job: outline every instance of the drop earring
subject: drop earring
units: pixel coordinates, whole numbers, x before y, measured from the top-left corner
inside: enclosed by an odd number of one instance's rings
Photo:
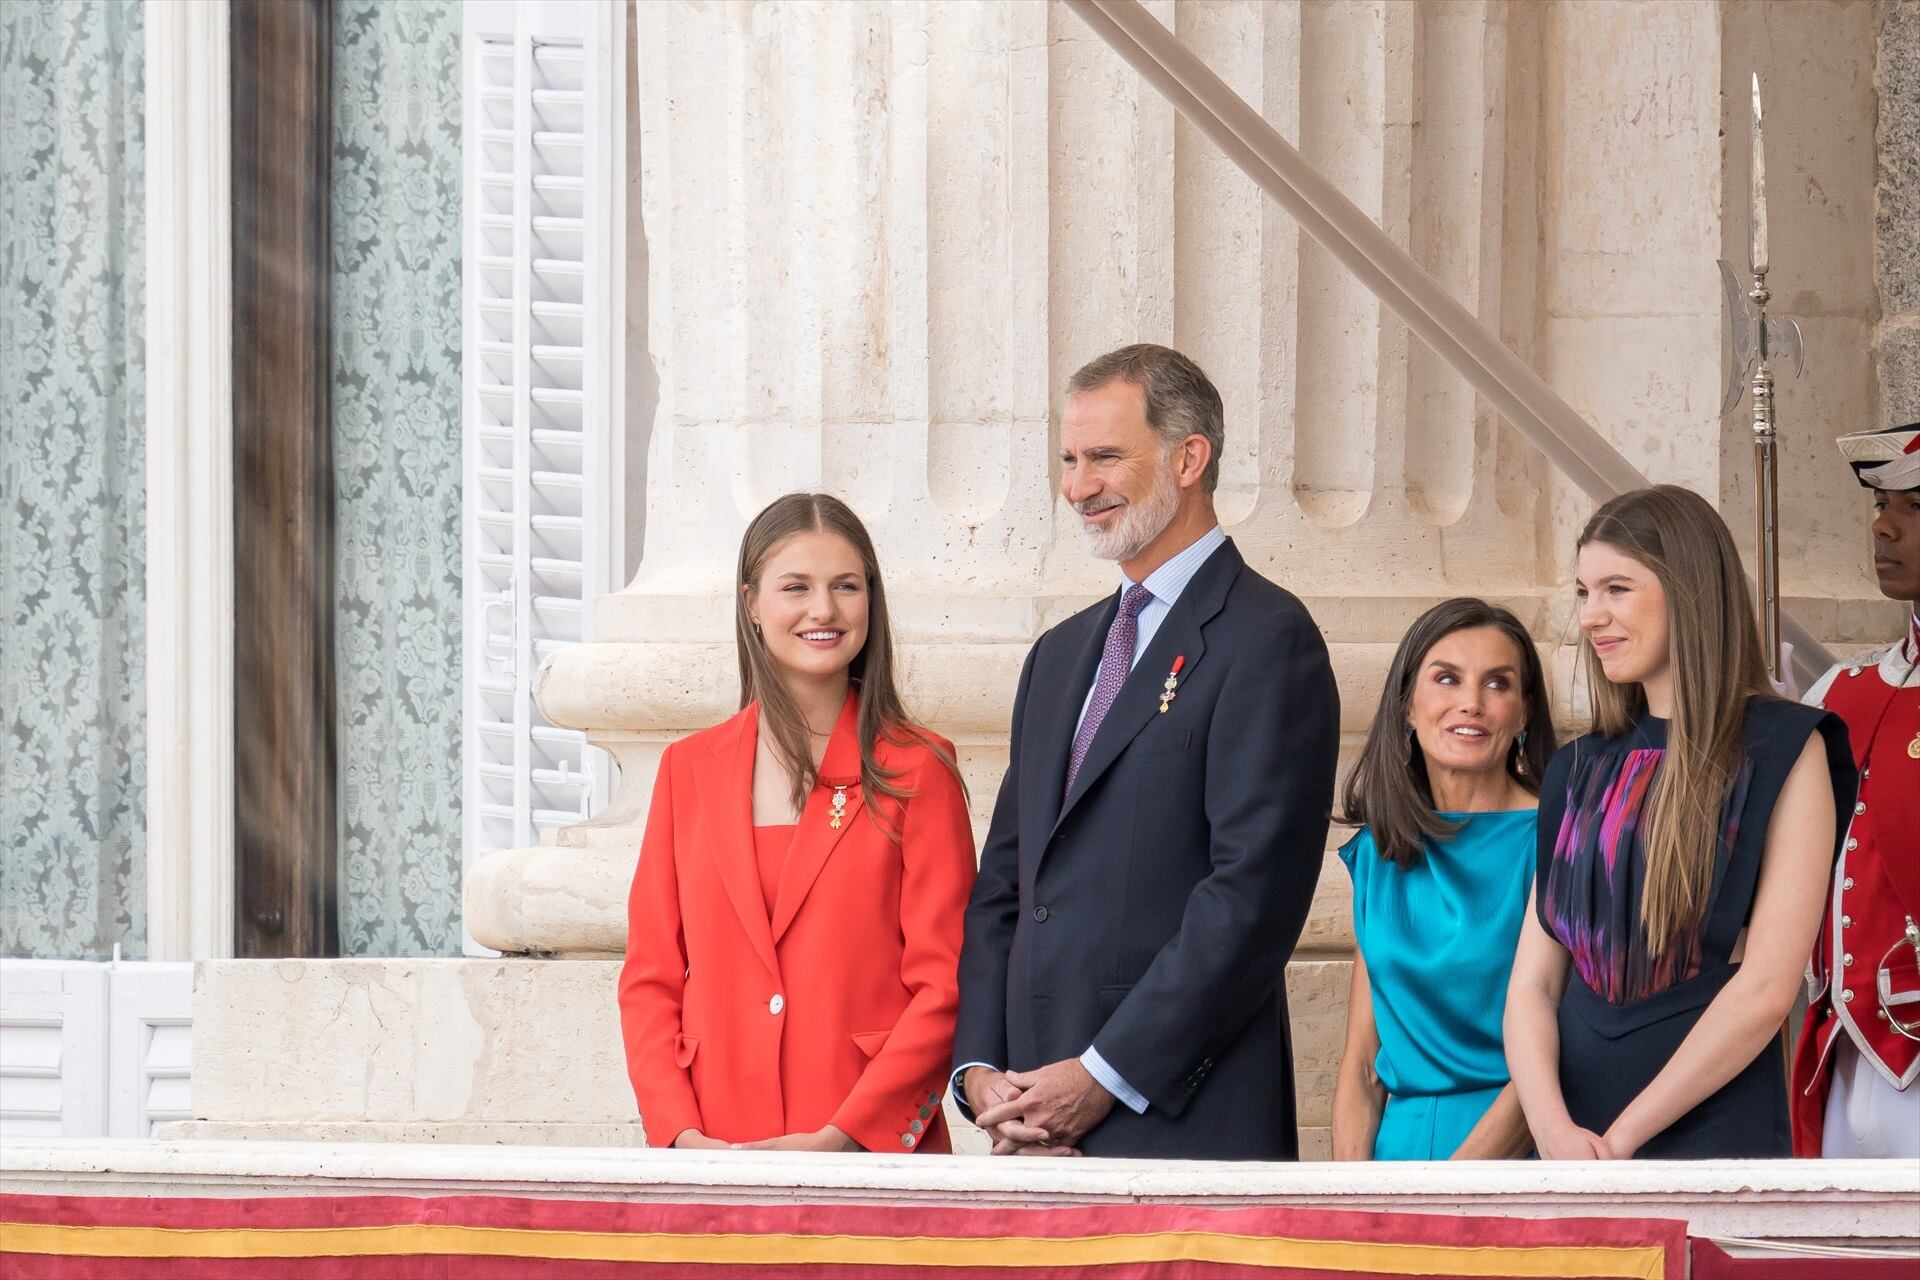
[[[1410,722],[1403,726],[1403,760],[1410,763],[1412,754],[1412,746],[1415,735],[1415,728]]]
[[[1517,735],[1515,743],[1515,772],[1518,777],[1526,777],[1528,772],[1524,750],[1528,732],[1523,728]]]

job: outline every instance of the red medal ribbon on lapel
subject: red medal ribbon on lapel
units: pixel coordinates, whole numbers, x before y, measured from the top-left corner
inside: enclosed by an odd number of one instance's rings
[[[1163,714],[1167,713],[1173,700],[1177,694],[1179,674],[1184,665],[1184,655],[1176,655],[1168,675],[1163,685],[1163,691],[1160,697],[1159,713]]]

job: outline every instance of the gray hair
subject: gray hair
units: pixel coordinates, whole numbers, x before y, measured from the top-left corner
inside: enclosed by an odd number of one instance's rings
[[[1202,489],[1209,494],[1217,489],[1225,433],[1223,401],[1217,389],[1194,361],[1172,348],[1150,343],[1136,343],[1114,350],[1083,365],[1069,380],[1066,393],[1070,397],[1120,380],[1142,389],[1146,420],[1169,450],[1190,435],[1200,435],[1210,444],[1210,458],[1202,478]]]

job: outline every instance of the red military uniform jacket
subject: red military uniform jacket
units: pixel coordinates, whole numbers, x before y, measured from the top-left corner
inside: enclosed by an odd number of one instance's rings
[[[1905,644],[1837,666],[1807,696],[1845,720],[1861,776],[1860,789],[1833,882],[1820,937],[1809,970],[1809,1009],[1795,1057],[1793,1076],[1793,1136],[1796,1155],[1819,1157],[1833,1050],[1843,1034],[1885,1079],[1904,1090],[1920,1075],[1920,1044],[1895,1031],[1881,1002],[1876,980],[1883,957],[1920,913],[1920,674],[1920,624],[1913,627]],[[1896,992],[1920,989],[1912,951],[1902,947],[1889,964]]]

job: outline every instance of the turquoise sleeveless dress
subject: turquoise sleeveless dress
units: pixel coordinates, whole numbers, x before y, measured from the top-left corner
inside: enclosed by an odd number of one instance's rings
[[[1439,1160],[1450,1157],[1509,1081],[1501,1030],[1507,987],[1535,865],[1537,814],[1533,809],[1441,816],[1463,824],[1455,836],[1429,849],[1421,864],[1407,869],[1381,857],[1368,830],[1364,828],[1337,851],[1352,876],[1355,940],[1369,972],[1373,1011],[1380,1044],[1374,1067],[1389,1096],[1373,1149],[1375,1159]]]

